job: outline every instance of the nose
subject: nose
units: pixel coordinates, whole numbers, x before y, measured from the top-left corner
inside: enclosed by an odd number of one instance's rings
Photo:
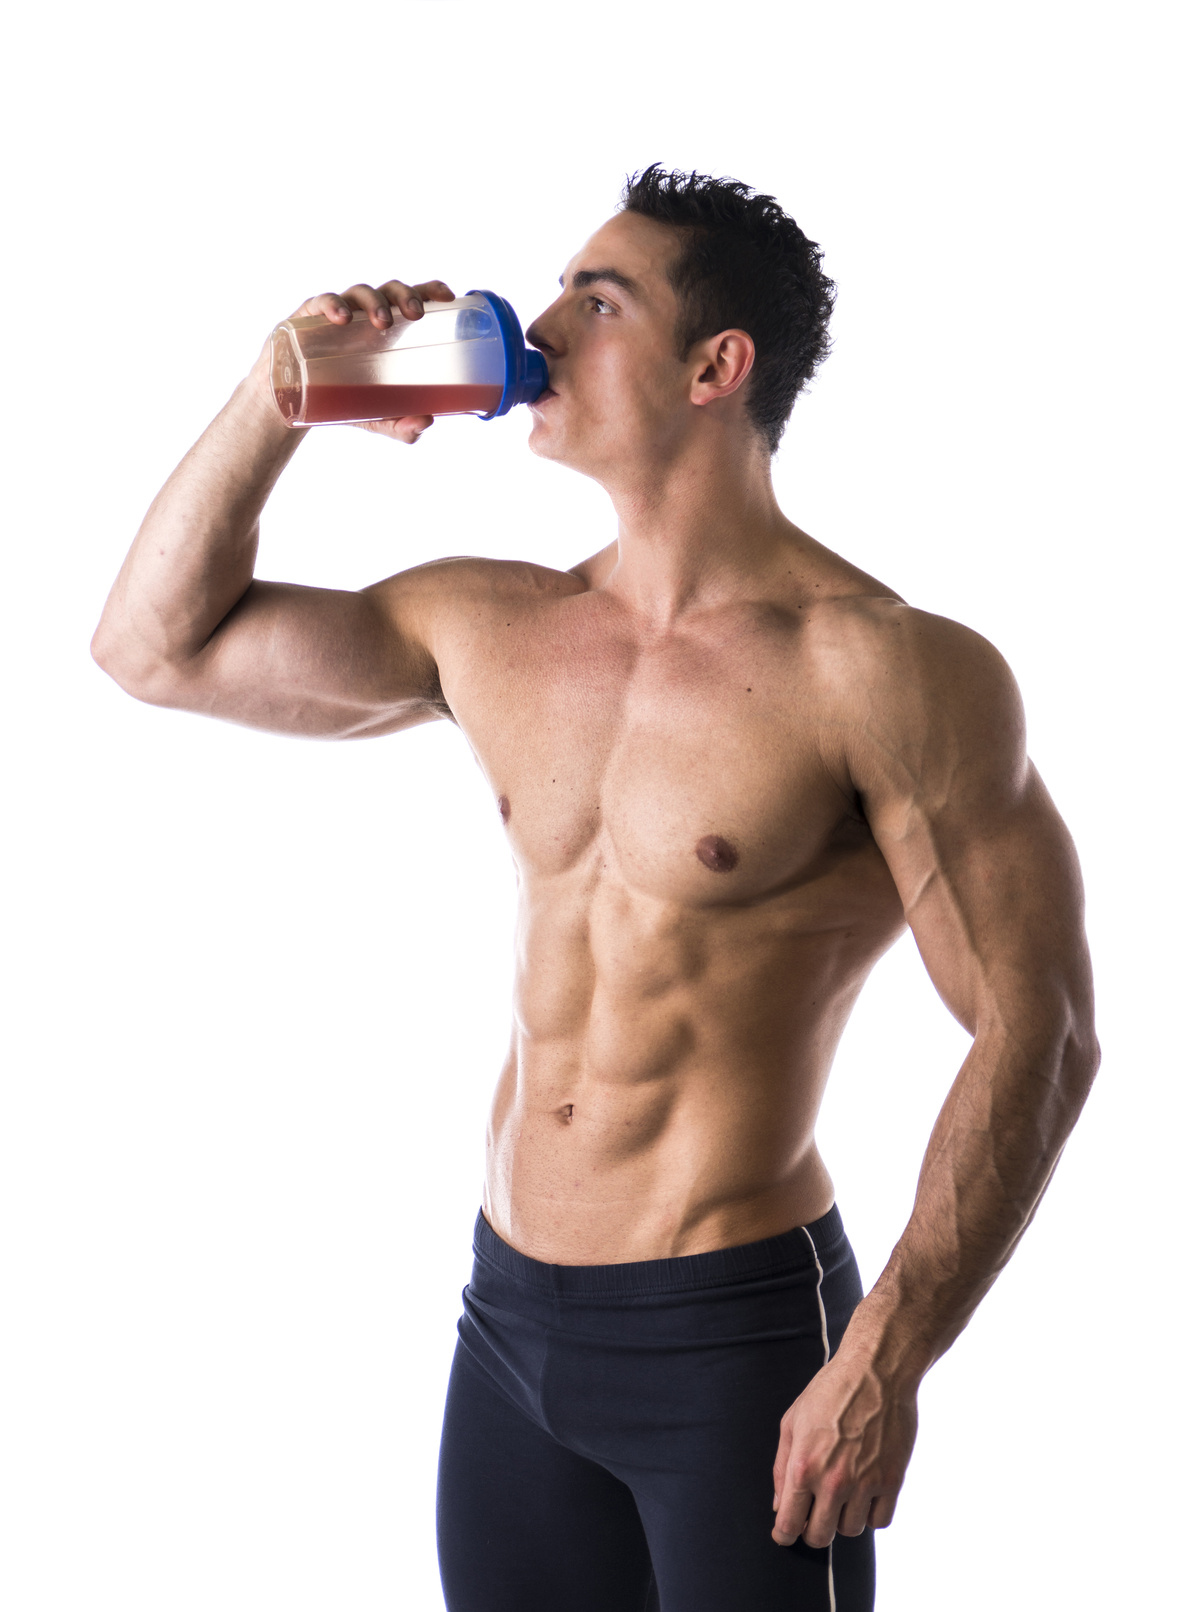
[[[554,350],[551,342],[547,340],[542,333],[540,321],[538,320],[530,324],[525,333],[525,338],[527,343],[545,353],[546,357],[552,354]]]
[[[555,307],[554,303],[532,322],[525,333],[526,341],[549,357],[554,356],[558,353],[558,334],[555,322],[552,317]]]

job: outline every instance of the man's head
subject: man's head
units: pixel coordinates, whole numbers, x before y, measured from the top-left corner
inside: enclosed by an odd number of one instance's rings
[[[828,325],[835,298],[835,283],[821,272],[822,253],[774,199],[734,180],[670,171],[654,164],[628,181],[622,197],[623,210],[673,227],[681,235],[682,247],[669,272],[681,308],[677,333],[682,357],[699,341],[729,326],[745,330],[753,338],[757,356],[746,387],[745,403],[754,423],[772,452],[777,446],[796,398],[829,351]]]
[[[555,397],[538,405],[533,449],[607,479],[610,465],[640,443],[668,453],[708,410],[710,423],[750,435],[767,455],[776,448],[795,400],[829,349],[827,329],[836,287],[821,271],[822,253],[772,199],[732,180],[665,170],[656,165],[627,181],[619,213],[585,243],[562,277],[563,295],[531,326],[528,338],[547,351]]]

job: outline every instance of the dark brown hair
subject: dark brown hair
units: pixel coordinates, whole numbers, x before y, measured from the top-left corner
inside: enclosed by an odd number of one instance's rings
[[[684,249],[669,273],[682,309],[676,332],[682,359],[696,342],[729,327],[745,330],[755,343],[756,356],[747,387],[747,407],[757,429],[774,452],[797,397],[830,350],[828,324],[835,300],[836,284],[821,271],[822,252],[772,198],[734,180],[672,170],[654,164],[627,179],[620,208],[672,226],[684,233]]]

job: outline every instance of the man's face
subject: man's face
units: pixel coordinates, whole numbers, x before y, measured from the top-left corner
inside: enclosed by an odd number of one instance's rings
[[[693,366],[679,359],[675,333],[679,305],[667,273],[683,246],[675,230],[634,213],[621,213],[602,226],[576,254],[561,277],[562,295],[529,327],[528,340],[544,351],[549,365],[551,390],[531,406],[533,421],[530,443],[532,450],[608,483],[656,455],[666,459],[690,424],[693,406],[687,401]]]

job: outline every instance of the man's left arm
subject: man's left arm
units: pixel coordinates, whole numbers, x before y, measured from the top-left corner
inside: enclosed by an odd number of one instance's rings
[[[893,876],[924,962],[944,1002],[973,1037],[973,1044],[939,1115],[921,1169],[913,1213],[880,1279],[855,1311],[836,1354],[785,1414],[774,1472],[775,1541],[825,1547],[837,1532],[848,1535],[890,1523],[917,1430],[916,1395],[922,1376],[959,1334],[1026,1230],[1092,1083],[1098,1062],[1080,874],[1071,840],[1025,752],[1022,706],[1009,669],[988,643],[953,623],[890,604],[871,620],[851,654],[847,722],[840,727],[840,756],[831,758],[857,795]]]

